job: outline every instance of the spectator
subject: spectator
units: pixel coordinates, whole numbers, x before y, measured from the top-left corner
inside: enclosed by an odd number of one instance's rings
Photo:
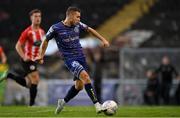
[[[152,105],[158,105],[159,103],[159,82],[157,76],[156,76],[154,71],[150,70],[148,70],[146,74],[147,78],[148,78],[147,85],[146,89],[144,93],[144,100],[145,104]]]
[[[168,105],[170,101],[170,91],[172,84],[173,76],[175,75],[177,78],[178,74],[176,70],[172,64],[171,65],[169,57],[165,56],[162,59],[162,63],[155,72],[157,73],[155,74],[160,74],[161,81],[160,85],[161,89],[160,87],[161,91],[161,96],[163,100],[163,103],[166,105]]]

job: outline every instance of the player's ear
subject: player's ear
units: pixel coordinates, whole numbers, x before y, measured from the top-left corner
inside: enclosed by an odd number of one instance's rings
[[[73,13],[71,11],[68,15],[69,18],[72,18],[73,17]]]
[[[33,15],[30,16],[30,21],[32,21],[33,17]]]

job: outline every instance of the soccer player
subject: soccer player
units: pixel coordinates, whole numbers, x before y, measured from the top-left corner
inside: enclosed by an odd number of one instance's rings
[[[64,60],[65,64],[70,71],[71,71],[74,76],[75,85],[72,86],[69,90],[67,94],[64,99],[58,99],[58,103],[57,107],[55,111],[55,114],[59,114],[62,110],[64,105],[77,95],[81,89],[82,90],[84,86],[88,95],[94,104],[96,109],[96,112],[99,113],[103,111],[103,109],[101,105],[98,101],[92,87],[90,77],[87,71],[87,66],[86,62],[79,39],[79,35],[82,30],[86,31],[91,33],[99,39],[100,39],[104,47],[108,47],[109,46],[109,42],[92,28],[87,26],[87,25],[80,22],[81,13],[79,8],[75,7],[69,7],[66,12],[66,16],[65,20],[51,26],[49,30],[46,35],[45,40],[44,39],[41,45],[39,61],[42,61],[48,44],[49,40],[54,39],[56,39],[55,40]]]
[[[0,46],[0,54],[1,62],[2,64],[6,64],[7,60],[7,58],[3,50],[2,46]]]
[[[39,56],[39,48],[41,44],[43,37],[45,34],[44,30],[40,27],[41,21],[41,12],[39,9],[35,9],[29,12],[30,18],[32,24],[23,31],[16,44],[16,49],[21,59],[21,63],[24,71],[25,72],[21,74],[23,75],[18,75],[18,76],[11,73],[8,73],[6,78],[14,80],[19,84],[24,87],[25,87],[29,88],[30,92],[30,100],[29,105],[31,106],[35,104],[35,100],[37,93],[37,86],[39,82],[39,74],[37,68],[37,62],[35,62],[37,57]],[[21,76],[24,75],[26,76]]]

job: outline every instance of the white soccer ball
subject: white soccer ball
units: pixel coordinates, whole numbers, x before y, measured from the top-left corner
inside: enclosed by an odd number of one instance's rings
[[[109,116],[112,115],[113,115],[117,112],[118,106],[116,102],[112,100],[108,100],[106,101],[102,104],[102,106],[104,109],[108,109],[104,112],[104,114]]]

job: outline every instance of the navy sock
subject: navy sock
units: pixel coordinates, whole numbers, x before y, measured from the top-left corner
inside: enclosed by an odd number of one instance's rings
[[[9,78],[16,81],[17,83],[25,87],[27,86],[25,78],[20,76],[17,76],[11,73],[8,73],[7,78]]]
[[[31,106],[35,104],[35,100],[37,93],[37,85],[35,84],[31,84],[30,91],[30,101],[29,105]]]
[[[75,86],[76,85],[73,85],[68,92],[64,99],[64,100],[66,103],[76,96],[79,92],[80,91],[76,89]]]
[[[91,99],[94,104],[98,102],[97,97],[96,97],[93,89],[91,83],[87,83],[89,84],[85,84],[85,89],[88,95]]]

